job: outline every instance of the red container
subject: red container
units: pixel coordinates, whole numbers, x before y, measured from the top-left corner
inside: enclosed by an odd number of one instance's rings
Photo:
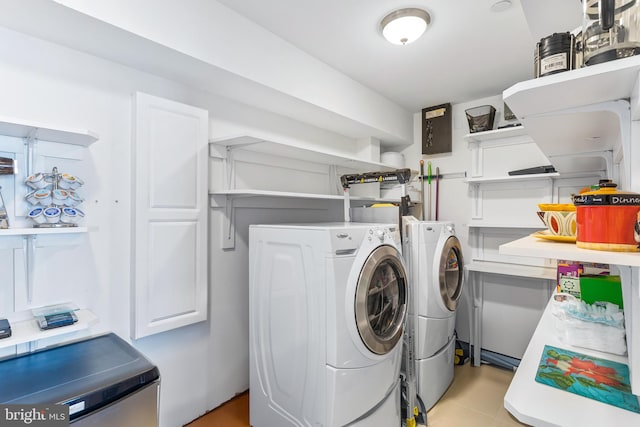
[[[574,197],[573,201],[576,207],[577,234],[576,245],[582,248],[598,250],[631,252],[639,250],[637,233],[633,233],[637,223],[640,223],[640,194],[616,191],[616,184],[609,181],[602,181],[598,190],[583,193]]]

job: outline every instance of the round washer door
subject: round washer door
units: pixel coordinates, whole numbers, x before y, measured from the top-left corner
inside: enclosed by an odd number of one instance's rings
[[[455,311],[457,307],[462,290],[463,284],[463,270],[464,264],[460,242],[455,236],[450,236],[445,243],[441,255],[438,267],[439,275],[438,279],[439,283],[440,294],[444,304],[450,311]]]
[[[408,287],[406,271],[402,263],[400,254],[394,247],[385,245],[376,248],[367,258],[360,273],[356,287],[355,304],[355,314],[356,324],[360,337],[367,348],[375,354],[383,355],[391,351],[402,337],[404,321],[406,314]]]

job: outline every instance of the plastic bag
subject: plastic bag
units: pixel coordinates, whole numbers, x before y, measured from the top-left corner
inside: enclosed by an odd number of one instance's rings
[[[623,311],[615,304],[604,302],[597,302],[593,304],[588,304],[568,294],[556,294],[552,302],[552,312],[556,318],[556,329],[562,341],[571,345],[625,356],[627,350]]]

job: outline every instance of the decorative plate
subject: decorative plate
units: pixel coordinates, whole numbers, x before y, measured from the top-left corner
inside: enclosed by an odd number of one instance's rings
[[[547,230],[541,230],[530,235],[537,238],[559,242],[572,243],[576,243],[576,236],[565,236],[553,235]]]

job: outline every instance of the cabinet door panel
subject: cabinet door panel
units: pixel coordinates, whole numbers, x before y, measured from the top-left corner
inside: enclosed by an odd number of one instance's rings
[[[149,172],[150,208],[182,208],[197,209],[198,200],[197,195],[199,172],[198,157],[199,117],[192,115],[188,112],[176,111],[168,111],[164,109],[156,109],[151,112],[151,120],[153,127],[149,128],[149,136],[153,145],[149,147]]]
[[[132,338],[139,338],[206,320],[207,310],[207,180],[208,112],[201,109],[138,92],[136,96],[135,120],[134,177],[134,240],[133,317]]]
[[[203,298],[199,294],[196,275],[198,258],[198,224],[194,221],[187,222],[151,222],[149,235],[150,243],[149,247],[150,280],[147,296],[147,301],[150,311],[150,320],[153,322],[168,318],[177,313],[192,314],[197,315],[197,301]]]

